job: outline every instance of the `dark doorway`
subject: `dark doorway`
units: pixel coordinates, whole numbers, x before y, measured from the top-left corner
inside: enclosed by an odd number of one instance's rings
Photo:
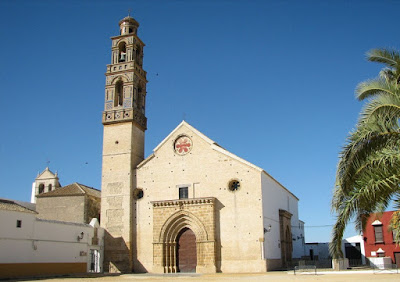
[[[399,269],[400,267],[400,252],[395,252],[394,255],[395,261],[395,263]]]
[[[315,250],[311,249],[309,251],[310,260],[314,260],[314,251]]]
[[[177,249],[176,258],[177,262],[178,272],[196,272],[197,259],[196,242],[196,238],[194,232],[188,228],[184,228],[179,232],[177,239]]]
[[[354,246],[350,243],[345,243],[345,256],[348,260],[349,258],[349,266],[357,266],[362,265],[362,257],[360,243],[355,243],[355,246]]]

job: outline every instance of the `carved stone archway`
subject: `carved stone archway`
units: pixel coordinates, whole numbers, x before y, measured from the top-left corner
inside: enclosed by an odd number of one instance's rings
[[[292,243],[291,222],[291,220],[292,214],[285,210],[280,209],[279,212],[280,230],[281,252],[281,257],[282,267],[288,267],[290,262],[292,258],[292,250],[293,252]]]
[[[162,201],[152,202],[153,206],[153,271],[159,273],[172,273],[177,272],[176,257],[176,248],[177,238],[182,229],[188,228],[193,231],[196,237],[197,261],[196,273],[216,273],[215,260],[216,256],[215,245],[215,198],[199,198],[197,199],[191,199],[168,201]]]

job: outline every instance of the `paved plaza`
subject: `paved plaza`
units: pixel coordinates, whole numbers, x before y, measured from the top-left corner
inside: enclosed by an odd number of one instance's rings
[[[222,273],[212,274],[136,274],[126,274],[109,276],[105,275],[96,275],[74,276],[38,279],[24,279],[19,281],[34,281],[63,282],[88,281],[94,281],[94,280],[103,282],[108,281],[123,281],[127,282],[134,281],[216,281],[333,281],[337,282],[344,281],[400,281],[400,274],[392,273],[382,273],[384,272],[374,273],[371,271],[362,271],[320,272],[316,275],[308,273],[294,275],[293,272],[280,271],[278,272],[239,274],[226,274]]]

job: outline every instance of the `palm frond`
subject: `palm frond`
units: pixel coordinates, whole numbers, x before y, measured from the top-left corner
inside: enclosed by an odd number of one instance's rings
[[[332,242],[329,247],[331,253],[334,258],[342,257],[341,244],[345,228],[351,218],[355,218],[357,230],[363,230],[369,214],[386,209],[394,196],[399,211],[393,214],[392,226],[398,230],[396,239],[400,244],[400,127],[399,123],[400,117],[400,53],[390,49],[373,49],[367,53],[369,61],[383,63],[386,67],[379,73],[379,78],[363,82],[357,85],[356,94],[359,100],[369,99],[362,111],[356,127],[349,135],[339,157],[334,191],[331,206],[333,212],[337,213],[337,219],[332,231]]]
[[[355,144],[351,142],[346,146],[341,154],[341,158],[338,165],[336,180],[336,186],[340,186],[340,191],[350,191],[354,185],[355,178],[354,176],[359,168],[363,166],[370,156],[370,152],[373,151],[377,152],[385,148],[393,148],[400,144],[400,132],[385,132],[387,133],[371,134],[363,140],[361,140]]]
[[[388,66],[393,67],[399,67],[400,65],[400,57],[399,53],[395,50],[391,49],[380,48],[378,49],[373,49],[367,52],[367,57],[369,61],[374,62],[382,63]]]
[[[379,122],[379,125],[384,125],[387,131],[398,128],[398,121],[400,117],[400,97],[394,96],[382,96],[372,100],[364,106],[360,115],[359,123],[362,124],[369,121],[375,127]],[[373,120],[369,119],[373,118]]]
[[[356,97],[358,100],[362,100],[379,95],[393,95],[395,96],[399,94],[395,92],[399,90],[398,89],[397,85],[393,83],[387,81],[383,79],[372,79],[374,80],[370,80],[363,82],[362,82],[357,86],[356,91]]]

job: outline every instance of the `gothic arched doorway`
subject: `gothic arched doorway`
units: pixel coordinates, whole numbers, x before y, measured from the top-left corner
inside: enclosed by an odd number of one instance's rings
[[[191,229],[187,228],[183,228],[179,233],[177,237],[176,254],[176,261],[177,267],[179,272],[196,272],[197,261],[196,238],[195,234]]]
[[[154,212],[154,229],[153,252],[153,271],[160,273],[192,272],[205,273],[216,273],[215,262],[216,253],[215,242],[215,216],[214,211],[213,198],[200,199],[172,201],[165,201],[153,202]],[[186,254],[191,254],[191,261],[195,262],[190,268],[186,268],[184,260]],[[188,247],[193,251],[184,252],[183,250]],[[188,210],[193,209],[195,214]],[[185,240],[190,242],[186,245]]]

